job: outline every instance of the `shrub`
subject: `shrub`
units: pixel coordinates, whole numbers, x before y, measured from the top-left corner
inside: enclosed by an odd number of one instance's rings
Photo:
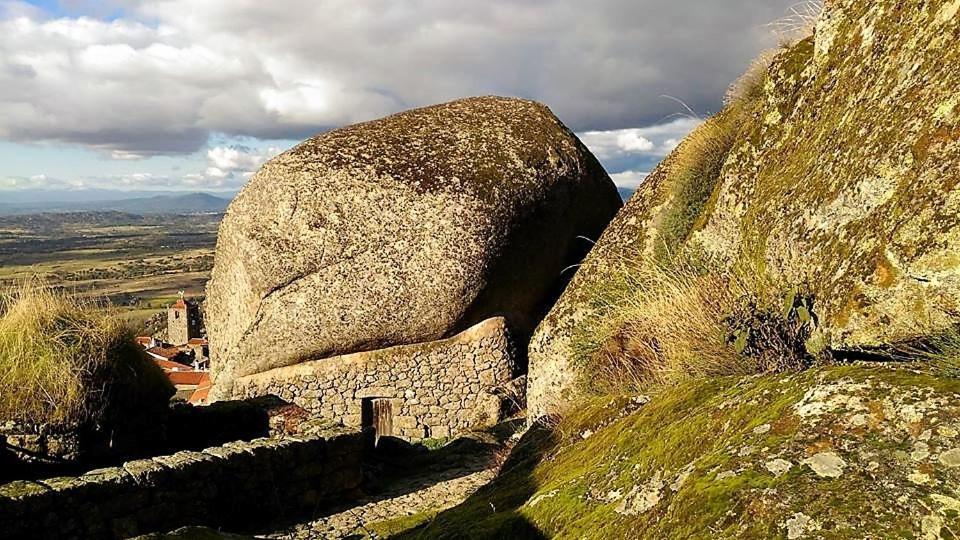
[[[32,283],[28,283],[0,300],[0,419],[58,426],[76,426],[89,423],[98,424],[115,420],[118,415],[130,413],[132,409],[168,399],[174,391],[162,373],[135,342],[132,332],[108,311]]]

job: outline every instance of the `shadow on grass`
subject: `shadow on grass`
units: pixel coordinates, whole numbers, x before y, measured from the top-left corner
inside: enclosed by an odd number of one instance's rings
[[[534,474],[535,469],[547,453],[556,447],[559,441],[555,431],[539,425],[530,429],[517,445],[503,466],[499,475],[494,481],[480,489],[461,504],[438,515],[430,522],[395,537],[407,540],[420,539],[531,539],[535,540],[548,538],[541,530],[519,511],[538,489],[538,482]]]

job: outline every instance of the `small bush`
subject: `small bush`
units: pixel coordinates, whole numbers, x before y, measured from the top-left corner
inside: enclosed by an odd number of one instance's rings
[[[134,341],[134,334],[118,319],[98,307],[52,291],[48,288],[31,283],[23,285],[15,293],[0,298],[0,419],[58,426],[76,426],[89,423],[99,424],[139,406],[167,399],[174,391],[162,373]]]

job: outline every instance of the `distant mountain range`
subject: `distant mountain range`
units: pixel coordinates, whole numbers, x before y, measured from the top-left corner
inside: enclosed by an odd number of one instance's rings
[[[235,194],[234,192],[212,194],[199,192],[195,193],[145,191],[130,192],[105,190],[52,191],[31,190],[31,191],[0,192],[0,216],[42,213],[99,212],[111,211],[142,215],[175,214],[182,215],[216,213],[224,212]],[[619,187],[618,191],[625,202],[636,190],[629,188]]]
[[[123,197],[124,192],[103,191],[97,194],[86,192],[51,192],[46,194],[46,200],[42,199],[36,194],[17,193],[18,197],[7,197],[0,192],[0,215],[14,215],[47,212],[60,213],[69,212],[112,211],[143,215],[160,214],[194,214],[221,213],[225,211],[231,200],[232,194],[184,193],[169,192],[158,194],[154,192],[126,192],[127,198]]]

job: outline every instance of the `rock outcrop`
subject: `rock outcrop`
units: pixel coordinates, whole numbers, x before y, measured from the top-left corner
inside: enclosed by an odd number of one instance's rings
[[[621,204],[614,185],[594,157],[546,107],[528,100],[487,97],[456,101],[337,130],[310,139],[264,165],[231,205],[220,229],[214,268],[207,292],[207,326],[210,333],[215,395],[228,395],[235,378],[312,359],[444,338],[492,316],[505,316],[515,336],[523,343],[565,285],[563,269],[580,261],[590,244],[577,237],[597,238]]]
[[[710,178],[705,199],[692,206],[670,189],[686,171],[685,153],[698,141],[690,138],[665,162],[618,216],[533,339],[530,351],[530,403],[534,414],[541,413],[571,387],[571,334],[583,318],[596,316],[594,286],[610,278],[620,260],[648,261],[665,240],[664,223],[671,214],[696,209],[678,245],[696,248],[734,272],[754,273],[784,293],[794,290],[812,300],[819,348],[843,352],[868,350],[937,333],[960,321],[960,99],[956,90],[960,84],[960,4],[955,0],[915,1],[896,3],[837,0],[828,3],[813,35],[778,53],[748,104],[736,104],[701,128],[729,121],[724,115],[739,114],[731,145],[719,144],[722,168]]]
[[[520,538],[744,539],[953,538],[960,523],[960,502],[955,489],[960,477],[960,381],[944,379],[907,366],[865,364],[817,369],[792,374],[691,380],[651,397],[601,397],[581,404],[564,419],[563,430],[548,432],[535,428],[523,439],[500,476],[465,502],[401,538]]]

